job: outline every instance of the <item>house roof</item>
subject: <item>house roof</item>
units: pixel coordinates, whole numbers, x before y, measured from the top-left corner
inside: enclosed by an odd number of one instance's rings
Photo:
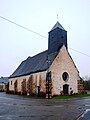
[[[0,83],[6,83],[4,84],[8,83],[8,77],[0,77]]]
[[[48,66],[47,65],[47,50],[45,51],[40,53],[32,57],[28,57],[26,60],[22,61],[22,62],[19,66],[10,77],[10,78],[17,77],[30,74],[30,73],[34,73],[44,71],[46,70]]]
[[[53,27],[51,30],[51,31],[57,28],[59,28],[66,31],[62,25],[57,21],[57,22]]]

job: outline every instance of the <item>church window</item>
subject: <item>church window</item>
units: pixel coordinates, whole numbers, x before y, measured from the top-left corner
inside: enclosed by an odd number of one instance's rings
[[[63,80],[66,81],[69,79],[69,76],[67,72],[64,72],[62,75]]]

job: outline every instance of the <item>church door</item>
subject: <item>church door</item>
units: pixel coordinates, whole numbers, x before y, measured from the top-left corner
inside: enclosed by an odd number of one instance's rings
[[[68,91],[69,85],[65,84],[64,86],[63,84],[63,93],[64,95],[68,95]]]

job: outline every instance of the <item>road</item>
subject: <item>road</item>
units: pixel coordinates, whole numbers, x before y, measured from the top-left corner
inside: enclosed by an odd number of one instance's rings
[[[6,94],[2,92],[0,94],[0,120],[90,120],[90,97],[81,98],[70,100],[63,100],[45,99],[39,99],[33,98],[22,96],[7,94]]]

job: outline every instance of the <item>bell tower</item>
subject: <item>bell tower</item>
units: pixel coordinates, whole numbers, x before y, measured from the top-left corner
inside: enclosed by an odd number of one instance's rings
[[[52,59],[52,55],[54,58],[55,55],[55,53],[56,55],[62,46],[62,45],[66,45],[65,46],[67,50],[67,32],[58,21],[57,22],[54,26],[49,33],[48,42],[48,58],[51,59]]]

